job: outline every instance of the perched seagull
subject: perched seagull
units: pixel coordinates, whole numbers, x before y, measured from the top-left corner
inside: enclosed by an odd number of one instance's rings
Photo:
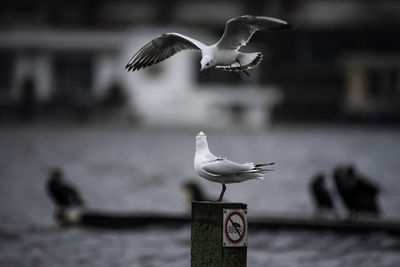
[[[135,71],[158,63],[172,56],[180,51],[189,49],[198,51],[202,53],[201,66],[200,71],[210,68],[214,66],[221,70],[237,72],[243,71],[248,76],[247,70],[257,67],[262,59],[262,52],[248,53],[243,53],[238,50],[243,46],[245,46],[255,32],[260,30],[273,31],[278,31],[291,29],[290,23],[276,18],[260,16],[245,15],[231,19],[226,24],[224,32],[220,40],[215,44],[208,46],[199,41],[184,35],[177,33],[166,33],[154,39],[139,50],[130,60],[126,66],[127,71]]]
[[[209,149],[206,135],[201,131],[196,137],[196,150],[194,160],[194,169],[199,176],[213,182],[222,183],[222,190],[218,200],[215,202],[221,202],[226,188],[225,184],[234,183],[238,183],[252,179],[257,179],[262,180],[265,173],[272,170],[263,168],[263,167],[272,165],[275,163],[259,164],[255,164],[251,162],[242,164],[231,161],[226,158],[218,157],[212,154]]]

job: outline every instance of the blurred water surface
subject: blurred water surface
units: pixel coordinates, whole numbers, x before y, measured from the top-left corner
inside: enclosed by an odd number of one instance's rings
[[[196,179],[211,197],[217,197],[221,186],[198,178],[193,171],[194,137],[200,129],[193,130],[139,129],[123,126],[101,127],[97,125],[90,126],[60,125],[50,127],[39,125],[35,126],[7,126],[0,130],[0,243],[0,266],[184,266],[188,266],[190,261],[190,228],[186,227],[177,230],[149,229],[145,231],[119,232],[72,229],[59,229],[53,221],[53,207],[45,192],[44,186],[49,169],[56,165],[62,166],[67,179],[78,186],[89,208],[121,212],[136,211],[175,213],[189,212],[179,186],[187,179]],[[334,165],[353,162],[361,172],[382,186],[380,205],[386,218],[400,218],[399,180],[400,130],[360,127],[322,126],[278,126],[264,132],[224,131],[206,131],[211,149],[216,155],[227,156],[234,161],[276,162],[276,171],[269,174],[264,181],[251,181],[242,184],[228,185],[225,200],[248,203],[250,216],[278,212],[312,214],[312,206],[307,187],[310,177],[317,171],[324,171],[330,178]],[[352,266],[359,264],[366,266],[396,266],[400,261],[400,244],[399,239],[378,233],[360,236],[341,236],[334,233],[281,232],[249,232],[248,266]],[[334,191],[331,180],[327,185]],[[345,211],[341,209],[341,215],[345,217]]]

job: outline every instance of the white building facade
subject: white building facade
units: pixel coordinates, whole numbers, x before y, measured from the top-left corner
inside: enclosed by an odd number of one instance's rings
[[[282,99],[277,88],[263,88],[257,85],[235,85],[201,84],[196,80],[200,65],[198,61],[199,53],[191,51],[184,51],[155,66],[135,72],[127,72],[124,67],[132,55],[146,43],[167,30],[160,28],[141,28],[122,32],[92,31],[53,31],[49,30],[0,32],[0,60],[8,75],[3,75],[0,82],[0,106],[18,104],[23,97],[26,80],[31,82],[34,92],[35,100],[39,105],[54,102],[64,104],[72,108],[81,107],[94,108],[106,96],[113,87],[118,86],[127,97],[123,116],[133,116],[145,125],[155,126],[210,127],[220,127],[235,126],[256,129],[265,128],[270,122],[272,109]]]

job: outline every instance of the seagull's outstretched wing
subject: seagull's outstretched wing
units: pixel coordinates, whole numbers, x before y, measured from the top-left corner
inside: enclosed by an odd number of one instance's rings
[[[286,30],[291,29],[291,25],[285,21],[276,18],[259,16],[254,16],[246,15],[230,19],[226,24],[225,29],[223,35],[219,41],[218,40],[217,46],[222,49],[238,49],[242,46],[246,45],[247,43],[255,32],[260,30],[275,31]]]
[[[125,68],[129,71],[133,71],[153,65],[162,61],[170,57],[180,51],[189,49],[201,51],[204,46],[201,42],[178,33],[166,33],[154,39],[143,47],[132,57],[128,63]]]

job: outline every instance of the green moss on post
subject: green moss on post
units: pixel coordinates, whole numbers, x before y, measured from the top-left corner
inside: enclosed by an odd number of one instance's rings
[[[202,202],[193,202],[192,207],[191,245],[191,267],[245,267],[247,262],[247,247],[223,247],[223,209],[246,209],[248,205],[241,203],[224,203]]]

